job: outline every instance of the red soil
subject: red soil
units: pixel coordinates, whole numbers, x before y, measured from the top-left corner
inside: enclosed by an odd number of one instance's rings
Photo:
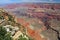
[[[30,36],[36,40],[46,40],[42,38],[41,37],[39,33],[38,35],[38,32],[34,30],[33,30],[29,27],[29,23],[25,22],[23,19],[17,18],[17,22],[22,24],[23,26],[27,28],[27,32],[29,36]]]

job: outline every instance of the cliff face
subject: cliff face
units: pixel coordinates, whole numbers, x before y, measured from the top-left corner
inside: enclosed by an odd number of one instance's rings
[[[60,4],[29,4],[19,5],[18,3],[18,7],[15,3],[15,5],[10,6],[12,5],[9,6],[11,7],[7,6],[7,9],[9,10],[6,10],[12,12],[13,14],[16,18],[17,19],[15,19],[17,23],[19,23],[25,27],[27,31],[27,33],[28,35],[36,40],[60,40],[60,6],[59,8]],[[13,9],[9,9],[10,7]]]
[[[18,19],[18,22],[22,23],[26,28],[27,26],[27,31],[29,35],[33,37],[34,39],[39,40],[60,40],[60,36],[59,38],[60,34],[60,25],[59,27],[60,21],[60,17],[59,19],[60,14],[59,13],[49,12],[51,13],[47,12],[46,13],[44,12],[35,12],[31,10],[29,11],[31,12],[26,12],[30,14],[28,15],[27,13],[27,19],[26,16],[22,17],[24,16],[20,17],[22,19]],[[31,24],[32,27],[30,27]],[[49,11],[48,9],[47,11]],[[58,14],[59,14],[59,15],[58,16]],[[37,19],[36,20],[36,18],[37,18]],[[24,21],[23,22],[23,20],[24,20]],[[27,22],[27,23],[26,24],[26,22]],[[39,25],[38,26],[38,24],[39,24]],[[32,28],[32,29],[31,30],[31,28]],[[36,35],[36,36],[35,37],[35,35]]]

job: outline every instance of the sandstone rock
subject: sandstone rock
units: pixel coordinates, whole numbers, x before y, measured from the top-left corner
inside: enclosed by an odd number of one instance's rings
[[[57,35],[58,34],[54,31],[50,29],[43,31],[39,34],[43,35],[44,38],[47,38],[47,40],[58,40]]]

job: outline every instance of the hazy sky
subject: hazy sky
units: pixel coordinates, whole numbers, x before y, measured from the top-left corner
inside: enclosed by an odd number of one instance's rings
[[[18,3],[29,2],[39,2],[46,3],[44,2],[49,3],[60,3],[60,0],[0,0],[0,4],[4,4],[11,3]]]

